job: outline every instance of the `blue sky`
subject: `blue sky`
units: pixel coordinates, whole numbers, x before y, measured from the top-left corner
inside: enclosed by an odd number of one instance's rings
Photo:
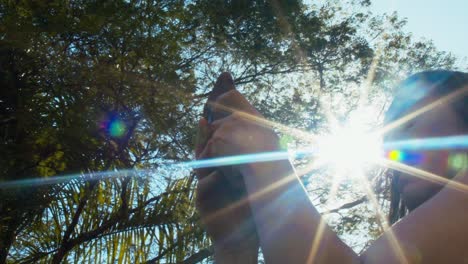
[[[406,28],[407,32],[412,32],[415,37],[423,37],[427,39],[432,39],[437,47],[441,50],[452,52],[457,57],[468,57],[468,0],[381,0],[372,0],[372,10],[377,13],[392,12],[396,10],[401,17],[406,17],[408,21]]]

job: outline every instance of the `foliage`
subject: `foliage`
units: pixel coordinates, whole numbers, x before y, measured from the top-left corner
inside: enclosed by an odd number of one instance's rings
[[[163,161],[177,162],[191,158],[197,117],[215,77],[222,71],[232,72],[240,88],[267,118],[309,131],[317,131],[326,127],[323,100],[339,95],[346,97],[346,105],[353,106],[358,99],[356,90],[367,81],[367,72],[376,73],[370,82],[376,97],[389,92],[394,84],[409,73],[425,69],[453,67],[455,60],[451,55],[437,50],[431,42],[414,40],[403,28],[405,22],[395,14],[378,16],[368,12],[369,1],[348,2],[328,1],[321,5],[307,5],[295,0],[265,1],[187,1],[175,0],[153,1],[3,1],[0,5],[0,125],[1,144],[0,180],[4,182],[71,174],[78,175],[74,179],[51,185],[26,185],[0,190],[0,262],[40,263],[79,262],[193,263],[208,260],[212,253],[209,240],[201,229],[193,203],[194,176],[190,172],[174,170],[164,165]],[[377,235],[373,217],[356,218],[352,210],[335,223],[336,230],[343,234],[350,233],[363,223]],[[134,169],[139,171],[115,173],[116,178],[100,179],[98,172]],[[312,194],[326,202],[326,191]],[[312,188],[327,189],[327,185],[316,183]]]

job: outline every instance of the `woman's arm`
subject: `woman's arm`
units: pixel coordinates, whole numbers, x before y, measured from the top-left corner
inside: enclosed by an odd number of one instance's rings
[[[287,160],[280,162],[262,162],[239,166],[248,194],[248,199],[264,256],[267,263],[306,263],[306,261],[316,263],[359,263],[359,258],[349,247],[345,245],[331,229],[322,221],[322,217],[311,203],[307,194],[291,165]],[[231,91],[220,96],[217,101],[217,106],[241,106],[242,112],[238,112],[212,123],[209,128],[212,134],[203,151],[202,157],[207,158],[242,154],[274,151],[278,151],[278,137],[269,127],[269,123],[264,121],[256,109],[237,91]],[[213,111],[218,111],[216,106]],[[320,233],[320,237],[315,236]]]
[[[197,208],[200,216],[200,220],[213,243],[214,255],[215,263],[236,264],[251,264],[258,263],[258,252],[259,244],[249,205],[245,202],[241,203],[243,197],[239,197],[239,190],[233,188],[227,184],[235,181],[242,181],[242,179],[234,179],[229,182],[225,181],[225,175],[220,174],[218,170],[214,170],[210,168],[194,170],[198,179],[195,199]],[[199,139],[195,151],[196,159],[204,158],[202,151],[204,149],[205,141]],[[199,130],[198,137],[202,138],[207,131],[207,120],[201,119],[199,123]],[[232,204],[237,204],[237,206],[227,210]]]
[[[443,188],[439,193],[416,209],[386,232],[377,240],[360,256],[356,255],[347,245],[342,242],[323,220],[321,216],[310,201],[306,192],[288,162],[251,164],[243,169],[246,185],[251,197],[250,202],[260,239],[260,243],[267,263],[449,263],[465,263],[468,259],[468,193],[448,187]],[[455,180],[463,184],[468,184],[468,172]]]
[[[227,248],[214,243],[213,248],[214,246],[214,260],[216,264],[251,264],[258,263],[258,246],[252,246],[252,243],[245,243],[245,245],[238,245],[238,247],[232,248]]]
[[[360,256],[356,255],[347,245],[342,242],[323,220],[321,216],[310,201],[307,194],[292,168],[289,162],[251,164],[244,168],[245,181],[250,197],[250,203],[260,239],[260,243],[267,263],[465,263],[468,259],[468,193],[448,187],[443,188],[439,193],[416,209],[386,232],[378,239]],[[461,183],[468,184],[468,172],[455,179]]]
[[[304,188],[289,162],[258,163],[243,167],[242,173],[249,193],[249,200],[258,233],[263,254],[267,263],[359,263],[359,256],[338,238],[337,234],[332,231],[312,204]]]
[[[446,187],[438,194],[417,209],[391,229],[396,238],[397,243],[390,243],[391,233],[386,233],[380,238],[360,257],[341,241],[335,233],[322,221],[322,217],[311,203],[307,194],[288,161],[283,162],[255,163],[241,166],[241,170],[248,193],[248,197],[264,256],[268,263],[401,263],[400,258],[394,252],[395,245],[399,245],[403,256],[410,262],[421,259],[426,263],[460,263],[466,255],[464,245],[468,245],[468,212],[465,212],[468,196],[465,192],[455,191]],[[277,150],[278,139],[271,130],[259,125],[264,123],[252,118],[246,121],[243,114],[235,114],[215,122],[211,126],[212,136],[204,150],[206,157],[228,156],[241,154],[273,151]],[[247,107],[241,108],[249,115],[261,118],[257,111],[237,92],[224,94],[217,102],[222,105],[225,100],[242,100]],[[467,175],[460,179],[463,184],[468,183]]]
[[[466,263],[468,259],[468,193],[465,191],[456,190],[447,185],[436,195],[424,203],[395,225],[391,229],[399,247],[408,263]],[[394,247],[391,242],[392,238],[391,234],[387,231],[366,250],[362,256],[363,263],[398,263],[398,253],[395,252]],[[468,184],[468,173],[467,172],[455,180],[463,184]]]

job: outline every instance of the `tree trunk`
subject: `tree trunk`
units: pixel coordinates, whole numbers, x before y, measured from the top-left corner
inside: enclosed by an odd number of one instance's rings
[[[12,216],[11,220],[7,223],[1,225],[0,232],[0,263],[6,263],[7,257],[10,249],[15,239],[16,233],[17,230],[19,225],[17,220],[16,222],[16,220],[15,216]]]

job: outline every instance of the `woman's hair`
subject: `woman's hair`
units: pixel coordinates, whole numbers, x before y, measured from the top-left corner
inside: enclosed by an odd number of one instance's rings
[[[395,97],[386,114],[384,123],[389,123],[398,119],[405,115],[410,108],[415,104],[419,102],[428,96],[432,96],[437,98],[442,97],[460,89],[468,87],[468,73],[442,70],[436,70],[434,71],[427,71],[415,74],[411,76],[401,83],[397,88]],[[405,215],[408,210],[401,197],[400,193],[397,188],[399,179],[400,172],[396,171],[392,171],[391,185],[390,190],[390,205],[389,220],[391,224],[397,221]],[[460,97],[450,102],[459,117],[468,125],[468,93],[463,93]]]

